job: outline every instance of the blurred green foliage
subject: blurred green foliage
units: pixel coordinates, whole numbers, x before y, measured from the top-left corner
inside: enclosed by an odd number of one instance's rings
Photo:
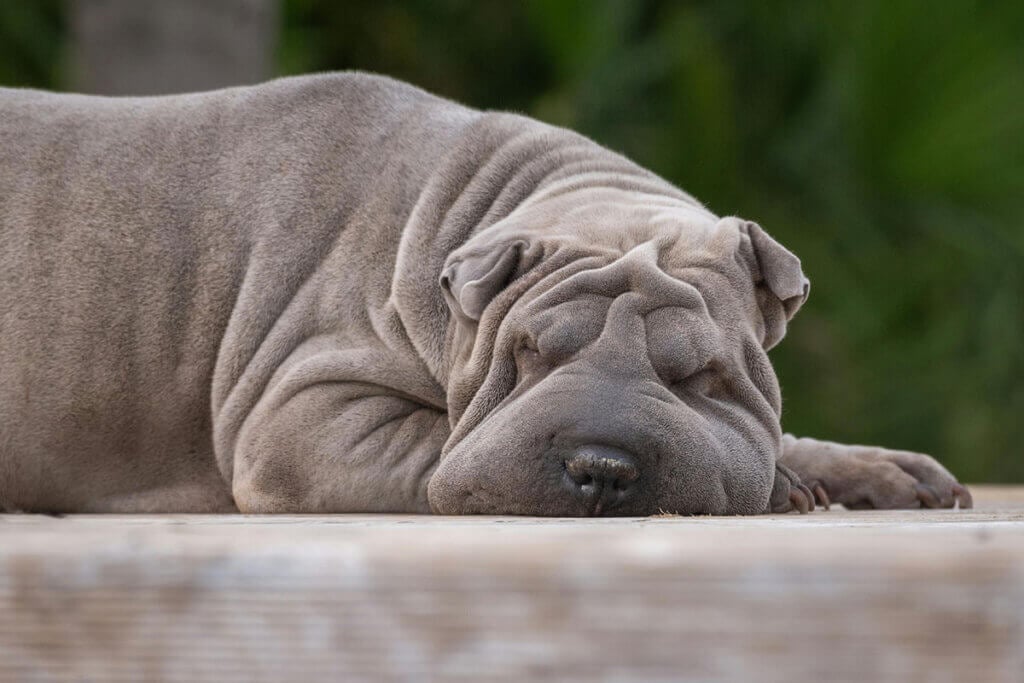
[[[932,452],[965,481],[1024,481],[1024,21],[1024,3],[914,0],[768,3],[734,0],[527,0],[520,2],[453,0],[284,0],[279,58],[281,74],[352,68],[386,73],[477,107],[517,110],[577,130],[638,161],[693,193],[718,214],[735,214],[756,220],[801,257],[813,284],[811,297],[773,356],[785,394],[785,427],[794,433]],[[0,0],[0,82],[58,86],[63,25],[56,4]]]
[[[31,2],[20,0],[0,0],[0,85],[45,88],[55,88],[61,84],[60,75],[66,32],[66,15],[60,0],[35,0]]]

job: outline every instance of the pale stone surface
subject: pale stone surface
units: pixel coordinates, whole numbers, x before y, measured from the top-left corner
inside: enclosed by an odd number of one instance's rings
[[[812,514],[738,518],[555,519],[381,516],[75,516],[59,519],[26,515],[0,516],[0,680],[381,680],[551,678],[562,680],[841,680],[1020,681],[1024,670],[1024,487],[974,487],[974,510],[877,512],[819,511]]]

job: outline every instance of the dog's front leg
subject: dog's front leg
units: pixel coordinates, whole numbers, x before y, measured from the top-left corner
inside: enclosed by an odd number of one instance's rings
[[[351,369],[344,353],[317,358],[283,373],[284,377],[266,392],[244,422],[234,447],[231,488],[236,505],[244,513],[392,512],[430,512],[426,495],[427,483],[438,462],[441,449],[450,432],[446,412],[396,388],[377,383]]]
[[[972,507],[971,493],[945,468],[932,457],[919,453],[868,446],[846,445],[809,438],[798,438],[786,433],[782,440],[782,453],[779,463],[797,476],[803,486],[815,493],[819,503],[829,500],[853,509],[940,508],[949,508],[958,503],[961,508]]]

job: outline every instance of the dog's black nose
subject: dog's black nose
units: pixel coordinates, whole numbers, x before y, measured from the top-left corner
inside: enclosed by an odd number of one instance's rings
[[[586,444],[575,449],[565,461],[565,468],[571,488],[590,515],[600,515],[618,506],[629,497],[631,490],[639,476],[639,471],[629,454],[622,450],[609,446],[594,444]]]

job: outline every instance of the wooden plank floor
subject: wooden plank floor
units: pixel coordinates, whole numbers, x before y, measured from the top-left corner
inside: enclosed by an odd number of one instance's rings
[[[875,512],[827,511],[748,518],[560,519],[380,516],[72,516],[60,519],[27,515],[0,515],[0,681],[142,681],[473,680],[538,679],[604,681],[1024,681],[1024,487],[974,487],[974,510]]]

